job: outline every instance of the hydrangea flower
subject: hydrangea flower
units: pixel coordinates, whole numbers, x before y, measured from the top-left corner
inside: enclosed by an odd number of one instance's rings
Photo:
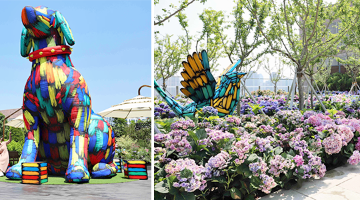
[[[187,120],[183,119],[179,119],[179,120],[171,124],[171,129],[176,130],[174,129],[178,129],[187,130],[189,128],[193,128],[195,127],[195,123],[190,119]]]
[[[154,134],[154,141],[157,142],[162,142],[168,139],[169,137],[169,135],[168,134],[158,133],[156,134]]]
[[[352,155],[347,161],[349,164],[353,165],[357,165],[360,161],[360,154],[358,150],[355,150]]]
[[[209,178],[213,177],[212,176],[212,175],[216,176],[220,176],[222,171],[221,169],[223,169],[227,167],[231,158],[231,156],[225,151],[221,151],[220,153],[215,156],[211,157],[208,161],[209,162],[205,165],[206,171],[206,176]]]
[[[265,193],[268,194],[270,193],[272,188],[276,187],[276,185],[277,185],[275,181],[272,177],[265,174],[261,174],[260,177],[261,181],[262,179],[262,183],[259,187],[259,191],[260,190]]]
[[[169,164],[165,165],[165,172],[167,173],[167,177],[173,175],[175,175],[178,181],[173,183],[174,188],[175,187],[182,188],[187,192],[193,192],[196,190],[204,190],[206,187],[206,180],[204,180],[205,176],[205,168],[202,166],[198,166],[193,159],[190,159],[186,158],[184,159],[172,160]],[[185,169],[189,170],[192,172],[192,176],[188,178],[182,177],[181,176],[181,172],[185,170]]]
[[[215,108],[211,106],[206,106],[201,109],[203,110],[201,110],[204,115],[208,117],[209,116],[217,116],[218,114],[218,110]]]
[[[290,159],[286,159],[284,158],[280,155],[275,155],[275,156],[270,162],[269,168],[269,173],[273,174],[275,177],[279,177],[280,173],[284,173],[285,174],[287,173],[289,169],[293,169],[295,165],[294,164]]]
[[[342,145],[342,137],[338,134],[333,134],[323,140],[323,145],[326,153],[330,155],[333,154],[339,153],[341,151]]]
[[[184,156],[189,154],[192,150],[192,148],[189,142],[186,137],[188,136],[188,132],[187,131],[179,130],[174,130],[168,133],[169,136],[165,142],[162,143],[164,143],[166,148],[172,150],[174,150],[179,153],[179,156]]]
[[[257,162],[250,163],[249,166],[250,171],[252,171],[252,173],[256,176],[260,176],[258,175],[263,174],[269,169],[267,165],[262,159],[263,158],[259,158]]]
[[[224,132],[220,130],[205,129],[208,135],[208,138],[210,142],[214,141],[215,142],[219,142],[221,140],[229,138],[228,139],[234,138],[234,134],[230,133],[226,131]]]
[[[292,159],[294,159],[294,163],[295,162],[297,167],[298,167],[304,164],[304,161],[302,156],[298,155],[297,155]]]
[[[248,154],[251,147],[250,140],[244,137],[239,141],[234,142],[231,151],[236,153],[237,157],[235,160],[235,164],[239,165],[243,163],[247,157],[247,153]]]
[[[342,125],[338,125],[337,127],[337,131],[342,138],[343,144],[343,146],[345,146],[351,141],[354,136],[353,132],[351,130],[348,126]]]

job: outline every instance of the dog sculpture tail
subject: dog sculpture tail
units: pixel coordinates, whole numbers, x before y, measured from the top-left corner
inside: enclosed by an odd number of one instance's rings
[[[193,116],[196,111],[196,103],[194,102],[189,104],[185,106],[181,106],[178,102],[165,93],[159,86],[158,84],[154,79],[154,87],[159,94],[167,103],[170,107],[178,116],[182,117],[189,116]]]

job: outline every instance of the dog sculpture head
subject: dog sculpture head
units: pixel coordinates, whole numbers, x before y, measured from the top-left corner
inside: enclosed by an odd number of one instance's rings
[[[60,12],[51,10],[46,7],[42,6],[37,7],[25,6],[22,11],[21,17],[24,27],[22,31],[21,42],[21,54],[23,57],[27,57],[32,49],[34,44],[34,40],[38,40],[47,38],[51,36],[58,35],[60,39],[62,44],[65,44],[64,37],[69,45],[74,45],[75,41],[72,34],[71,30],[67,22]]]

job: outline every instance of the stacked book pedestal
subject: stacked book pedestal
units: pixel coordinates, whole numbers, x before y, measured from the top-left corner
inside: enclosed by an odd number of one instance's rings
[[[146,166],[146,162],[142,160],[133,160],[129,161],[123,160],[124,172],[124,176],[130,179],[139,179],[146,180],[148,179]]]
[[[40,184],[48,182],[47,163],[41,162],[32,162],[30,163],[22,163],[22,182],[20,183],[29,184]]]
[[[115,164],[117,165],[118,169],[117,173],[122,173],[122,165],[121,167],[122,160],[120,159],[114,159]]]

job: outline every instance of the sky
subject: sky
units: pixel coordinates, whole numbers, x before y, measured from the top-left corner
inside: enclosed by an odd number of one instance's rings
[[[1,0],[2,10],[0,14],[0,84],[0,110],[18,108],[22,106],[24,87],[31,71],[31,63],[20,55],[20,39],[23,26],[21,19],[21,12],[24,6],[45,6],[53,10],[58,10],[66,19],[72,31],[75,41],[72,54],[70,56],[75,67],[83,76],[88,86],[91,97],[93,110],[97,113],[138,95],[138,88],[143,85],[151,85],[151,0],[83,1],[78,0],[66,1],[45,1]],[[141,96],[151,97],[151,89],[146,87],[141,90]]]
[[[199,19],[199,15],[203,12],[204,9],[213,9],[219,11],[223,11],[225,16],[227,17],[226,20],[231,21],[235,20],[231,13],[236,4],[233,0],[207,0],[205,4],[196,1],[188,6],[185,10],[181,11],[187,15],[188,23],[189,27],[188,28],[190,35],[195,35],[199,36],[201,32],[203,27],[203,22]],[[159,31],[160,34],[164,36],[167,34],[175,36],[173,38],[180,35],[185,35],[185,32],[180,25],[178,21],[177,17],[174,16],[169,20],[165,22],[163,26],[154,26],[154,31]],[[162,9],[169,9],[170,0],[165,1],[160,1],[159,5],[154,6],[154,16],[158,15],[159,13],[163,14]],[[218,71],[213,74],[218,75],[227,67],[231,64],[228,58],[225,57],[218,60],[219,66]],[[288,67],[284,67],[284,76],[293,78],[293,73],[290,66],[286,66]],[[224,32],[230,38],[234,39],[234,31],[233,27]],[[265,70],[261,68],[256,72],[262,74],[264,78],[268,78],[270,76],[264,71]],[[271,63],[275,63],[275,56],[267,55]],[[335,0],[326,0],[326,2],[335,2]],[[192,51],[195,51],[195,47],[194,45]],[[261,52],[256,50],[253,52]],[[174,3],[176,6],[180,5]],[[177,74],[180,75],[180,72]]]

